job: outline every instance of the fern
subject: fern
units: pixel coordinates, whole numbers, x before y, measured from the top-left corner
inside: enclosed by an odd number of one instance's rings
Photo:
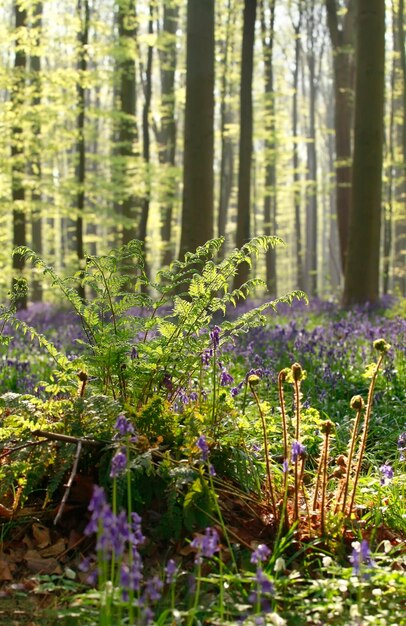
[[[213,239],[159,272],[149,284],[145,275],[142,243],[134,241],[103,256],[87,256],[85,268],[80,272],[80,281],[92,290],[93,298],[85,301],[80,300],[75,287],[79,276],[63,279],[35,253],[27,248],[18,248],[16,252],[32,262],[51,278],[53,287],[60,290],[79,316],[88,339],[82,344],[85,352],[80,366],[87,372],[93,392],[111,396],[122,404],[139,407],[158,393],[167,395],[163,380],[163,373],[169,374],[177,386],[182,385],[199,366],[201,355],[210,345],[208,330],[215,314],[226,315],[228,309],[266,285],[263,280],[252,278],[237,289],[230,289],[231,282],[242,262],[250,264],[259,254],[284,243],[277,237],[255,237],[219,262],[215,259],[224,242],[223,238]],[[264,323],[266,309],[305,295],[297,290],[274,301],[268,302],[239,317],[236,321],[223,323],[223,342]],[[14,319],[13,324],[15,328],[31,334],[52,356],[59,371],[59,376],[76,384],[77,366],[60,353],[51,342],[24,323]],[[159,294],[155,301],[139,289],[147,284]],[[177,397],[176,388],[171,397]]]

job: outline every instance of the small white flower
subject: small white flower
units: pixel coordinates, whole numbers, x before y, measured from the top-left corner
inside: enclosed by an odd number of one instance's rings
[[[329,556],[324,556],[322,560],[323,566],[327,568],[328,567],[330,567],[333,563],[333,559]]]
[[[359,608],[357,604],[353,604],[350,608],[350,615],[352,619],[356,619],[356,618],[360,617],[360,615]]]
[[[386,554],[390,552],[393,546],[389,540],[385,540],[384,539],[383,544],[384,551]]]
[[[380,597],[382,594],[382,589],[378,588],[374,588],[372,591],[372,594],[376,597]]]
[[[271,624],[275,626],[286,626],[287,623],[285,619],[284,619],[276,613],[272,613],[267,615],[267,624]]]
[[[284,559],[280,557],[276,559],[275,564],[275,568],[274,566],[275,572],[281,572],[285,570],[286,568],[286,563]]]
[[[351,545],[352,545],[353,549],[359,552],[361,548],[361,543],[358,541],[353,541]]]

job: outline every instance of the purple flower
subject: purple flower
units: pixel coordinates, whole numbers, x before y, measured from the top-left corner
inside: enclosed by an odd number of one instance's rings
[[[166,584],[170,584],[174,581],[177,568],[175,561],[172,559],[170,559],[167,564],[165,569],[166,577]]]
[[[262,368],[259,368],[255,369],[253,368],[249,370],[245,377],[245,380],[247,383],[249,378],[251,375],[260,377],[261,379],[263,376],[264,372]]]
[[[204,533],[206,534],[195,537],[191,543],[191,547],[197,549],[197,553],[195,561],[197,564],[201,562],[201,557],[211,558],[220,549],[219,544],[219,536],[215,528],[207,527]]]
[[[134,427],[124,415],[125,414],[120,414],[117,419],[116,423],[115,424],[115,428],[119,433],[121,436],[125,436],[125,435],[134,433]]]
[[[147,580],[145,587],[144,598],[149,600],[155,602],[159,600],[162,594],[163,584],[162,580],[158,576],[154,576]]]
[[[208,349],[204,350],[201,356],[202,364],[208,366],[210,363],[211,359],[213,355],[213,350],[211,349]]]
[[[406,431],[400,435],[398,439],[397,446],[397,447],[400,452],[400,461],[405,461],[406,459]]]
[[[260,563],[264,561],[269,557],[271,553],[268,547],[264,544],[259,544],[255,550],[253,552],[251,556],[251,563],[256,564]]]
[[[387,463],[386,463],[380,467],[380,471],[381,475],[380,484],[383,486],[389,484],[392,479],[393,479],[394,475],[394,471],[392,467]]]
[[[223,367],[220,376],[220,385],[222,386],[226,386],[230,385],[234,382],[234,378],[227,372],[226,368]]]
[[[212,342],[214,350],[215,349],[219,346],[219,338],[221,330],[219,326],[215,325],[210,333],[210,338]]]
[[[126,469],[127,463],[127,458],[125,453],[121,450],[116,453],[116,454],[111,461],[111,466],[110,477],[115,478],[121,474]]]
[[[197,439],[196,445],[201,451],[202,461],[207,461],[209,454],[209,448],[204,435],[201,435],[198,440]]]
[[[216,475],[216,471],[213,465],[211,464],[209,464],[209,472],[210,476],[215,477]]]
[[[305,446],[303,446],[300,442],[296,441],[292,442],[291,454],[292,462],[295,463],[297,462],[298,458],[300,458],[305,454],[306,450]]]
[[[353,571],[355,575],[359,575],[363,564],[368,567],[373,567],[374,563],[371,557],[368,541],[364,539],[360,542],[356,541],[352,543],[353,549],[352,553],[350,557],[350,561],[353,566]]]
[[[134,346],[133,345],[131,352],[130,358],[133,360],[138,358],[139,355],[138,354],[137,348]]]
[[[287,473],[289,468],[289,465],[287,460],[285,458],[282,465],[283,471],[285,473]]]
[[[259,589],[261,593],[265,594],[269,594],[274,592],[274,586],[267,575],[263,571],[261,567],[258,567],[255,579],[258,584]]]

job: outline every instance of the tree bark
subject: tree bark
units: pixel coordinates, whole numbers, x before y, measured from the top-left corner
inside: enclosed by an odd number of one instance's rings
[[[343,302],[346,307],[357,303],[376,302],[379,297],[379,269],[380,245],[382,167],[385,53],[385,0],[357,0],[356,97],[355,106],[354,147],[352,186],[352,207],[350,221],[348,256],[346,269]]]
[[[233,41],[232,37],[234,22],[233,23],[234,12],[231,0],[228,0],[227,9],[227,16],[225,38],[223,43],[223,53],[221,61],[221,80],[220,103],[220,166],[218,220],[217,224],[218,230],[218,236],[226,237],[228,211],[233,184],[234,164],[234,150],[233,141],[229,136],[227,132],[227,127],[232,121],[233,117],[231,108],[227,101],[227,96],[229,92],[230,52],[232,55],[233,49]],[[222,258],[225,254],[225,245],[220,252]]]
[[[77,132],[76,155],[77,161],[75,171],[75,175],[77,187],[76,204],[77,215],[76,220],[76,252],[79,264],[79,268],[83,270],[84,258],[83,233],[84,229],[85,195],[86,160],[85,119],[85,88],[84,86],[88,63],[87,58],[87,52],[89,29],[89,5],[88,0],[78,0],[77,5],[77,13],[80,24],[78,34],[78,62],[77,67],[78,71],[77,90]],[[79,283],[78,290],[79,295],[83,300],[85,297],[85,290],[83,285]]]
[[[327,12],[327,22],[333,50],[333,65],[335,112],[336,180],[336,206],[342,271],[344,272],[348,245],[350,206],[351,202],[351,175],[353,108],[354,78],[353,22],[354,0],[346,0],[347,11],[340,22],[337,0],[325,0]]]
[[[292,118],[293,150],[292,160],[293,164],[293,180],[294,210],[296,250],[297,288],[303,290],[305,289],[304,278],[304,266],[303,243],[301,221],[301,192],[300,187],[301,183],[299,169],[298,134],[298,121],[299,117],[298,106],[299,77],[300,61],[300,49],[301,51],[300,36],[303,13],[303,7],[302,0],[299,0],[299,14],[297,23],[294,27],[295,43],[295,57],[293,75],[293,91]]]
[[[242,51],[241,64],[240,105],[240,130],[239,153],[238,188],[237,223],[236,245],[240,249],[250,238],[250,211],[252,148],[253,140],[253,117],[252,90],[256,10],[257,0],[245,0],[244,5]],[[249,274],[249,265],[243,262],[234,278],[234,289],[238,288],[248,280]]]
[[[159,54],[160,62],[161,88],[161,124],[157,133],[159,162],[165,168],[167,177],[165,195],[161,212],[161,237],[163,245],[163,265],[167,265],[173,260],[175,253],[172,237],[172,223],[177,184],[173,172],[175,165],[177,129],[175,115],[175,74],[177,62],[177,39],[176,34],[179,18],[179,5],[171,0],[165,0],[163,10],[162,47]]]
[[[26,246],[25,191],[24,183],[25,163],[25,157],[23,144],[22,111],[25,98],[25,87],[27,58],[23,43],[22,31],[27,27],[27,10],[16,1],[14,7],[16,32],[13,82],[11,90],[11,102],[13,114],[13,124],[11,132],[11,187],[13,207],[13,246]],[[12,264],[13,268],[12,291],[15,295],[15,304],[18,309],[27,309],[27,295],[18,290],[19,280],[22,276],[25,265],[23,256],[14,254]]]
[[[116,204],[116,210],[120,210],[123,224],[121,242],[124,246],[137,237],[138,201],[131,189],[130,170],[136,159],[137,154],[138,130],[136,116],[136,72],[135,59],[136,21],[135,4],[134,0],[117,0],[118,11],[117,16],[119,36],[119,48],[117,62],[117,71],[119,83],[118,94],[120,116],[118,123],[118,141],[115,147],[115,155],[117,163],[113,168],[114,178],[120,190]]]
[[[183,191],[183,202],[180,249],[180,258],[187,252],[203,244],[213,236],[213,191],[214,119],[214,0],[188,0],[187,17],[187,59],[186,92]]]
[[[397,19],[397,30],[396,47],[399,51],[400,66],[402,81],[400,104],[402,112],[402,122],[399,129],[401,148],[401,153],[403,157],[403,165],[400,174],[401,183],[399,184],[397,201],[399,206],[399,214],[396,219],[395,224],[395,248],[394,252],[396,268],[394,285],[396,289],[402,296],[406,296],[406,196],[406,60],[405,37],[405,5],[404,0],[399,0]]]
[[[266,130],[265,147],[266,160],[265,169],[264,225],[264,235],[277,235],[277,204],[276,181],[276,157],[277,153],[276,146],[275,106],[273,59],[275,10],[276,0],[269,0],[269,24],[266,23],[264,0],[262,0],[261,27],[265,74],[265,126]],[[276,248],[268,250],[266,257],[266,281],[269,293],[273,297],[277,295]]]
[[[317,148],[316,125],[316,110],[318,90],[318,76],[316,76],[316,51],[315,47],[317,34],[316,24],[315,1],[311,0],[307,15],[307,39],[309,47],[307,53],[307,61],[309,76],[309,121],[307,151],[307,190],[306,213],[306,250],[305,257],[306,279],[306,292],[313,297],[317,295],[318,271],[318,252],[317,248],[318,226],[318,196],[317,173]]]
[[[32,25],[34,32],[36,50],[30,59],[31,81],[33,93],[32,102],[33,118],[32,129],[34,144],[30,164],[31,175],[33,178],[33,189],[31,197],[32,204],[31,215],[32,237],[32,244],[33,250],[41,256],[43,252],[42,237],[41,177],[42,175],[41,158],[41,127],[40,116],[41,94],[41,80],[40,76],[41,68],[41,58],[39,50],[41,42],[42,16],[42,0],[38,0],[35,4],[33,12],[33,20]],[[42,282],[38,275],[34,272],[32,284],[32,298],[33,302],[38,302],[42,301],[43,295]]]

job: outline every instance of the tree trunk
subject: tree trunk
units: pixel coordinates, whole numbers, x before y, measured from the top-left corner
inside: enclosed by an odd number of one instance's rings
[[[406,60],[405,37],[405,5],[404,0],[399,0],[397,20],[397,36],[396,47],[399,49],[401,77],[402,75],[401,100],[402,122],[400,125],[400,133],[401,151],[403,158],[403,166],[400,173],[401,180],[398,190],[399,194],[397,200],[399,207],[399,214],[396,219],[395,226],[395,252],[396,275],[394,283],[396,289],[402,296],[406,296],[406,188]]]
[[[347,11],[340,24],[338,13],[341,11],[337,5],[337,0],[326,0],[327,22],[333,50],[333,67],[335,106],[336,182],[336,206],[342,271],[344,271],[348,245],[349,223],[351,200],[351,161],[352,155],[351,140],[353,117],[354,72],[353,49],[353,12],[354,0],[346,0]]]
[[[352,204],[347,265],[345,274],[344,305],[349,306],[356,303],[375,302],[379,299],[379,268],[381,204],[384,95],[385,49],[385,0],[357,0],[356,97],[355,108],[354,147],[352,186]]]
[[[116,183],[121,191],[115,205],[121,209],[123,227],[122,232],[122,244],[126,244],[137,237],[137,199],[131,189],[130,170],[137,154],[138,130],[136,116],[136,77],[135,54],[136,24],[135,4],[134,0],[117,0],[118,12],[117,16],[119,36],[119,49],[117,61],[117,70],[119,81],[118,97],[120,114],[118,124],[118,142],[115,148],[115,153],[118,163],[113,169]]]
[[[293,75],[293,89],[292,120],[293,146],[293,184],[295,227],[296,249],[297,284],[298,289],[305,290],[304,279],[304,271],[303,244],[301,222],[301,192],[300,188],[301,184],[299,169],[298,134],[298,120],[299,116],[298,109],[298,94],[299,80],[300,58],[300,35],[302,20],[302,15],[303,7],[302,0],[299,0],[299,15],[297,24],[294,26],[295,42],[295,57]]]
[[[234,22],[233,21],[234,13],[231,0],[228,0],[227,9],[227,17],[225,37],[223,44],[223,53],[221,61],[221,81],[220,104],[220,167],[219,186],[218,229],[218,236],[225,237],[229,204],[233,185],[234,161],[234,152],[233,141],[228,135],[227,130],[227,126],[231,123],[233,118],[230,106],[227,102],[227,97],[229,88],[230,54],[233,50],[233,42],[232,38]],[[225,245],[220,252],[223,258],[225,254]]]
[[[157,134],[159,163],[166,169],[167,179],[165,194],[165,198],[161,212],[162,217],[161,234],[163,245],[163,265],[167,265],[174,259],[175,253],[172,238],[172,228],[173,212],[177,186],[173,171],[175,166],[176,144],[175,93],[175,73],[177,61],[177,39],[176,34],[179,18],[179,6],[171,0],[165,0],[163,10],[163,35],[162,48],[160,52],[161,80],[161,125]]]
[[[317,101],[316,54],[315,46],[317,34],[315,28],[316,15],[315,14],[315,2],[312,0],[310,4],[307,22],[307,37],[309,45],[307,60],[309,75],[309,123],[307,149],[307,191],[306,214],[306,252],[305,256],[306,278],[306,290],[308,294],[313,297],[317,295],[318,267],[317,241],[318,229],[318,202],[317,169],[316,107]]]
[[[152,72],[153,48],[151,44],[148,47],[144,81],[144,102],[142,118],[143,148],[144,186],[144,192],[138,238],[145,244],[147,232],[147,227],[150,203],[151,189],[150,158],[150,127],[149,120],[151,104],[152,88]],[[150,1],[149,8],[148,32],[150,36],[153,34],[153,6]]]
[[[41,68],[41,59],[39,50],[41,42],[42,14],[42,0],[35,2],[32,26],[34,30],[35,44],[36,48],[35,52],[30,59],[31,83],[33,92],[32,101],[33,120],[32,127],[33,138],[34,142],[33,151],[30,162],[30,173],[33,178],[33,189],[31,197],[32,205],[31,214],[32,236],[32,248],[37,254],[42,255],[43,251],[42,239],[41,198],[41,127],[40,116],[41,94],[41,80],[40,76]],[[41,302],[43,297],[42,282],[38,274],[34,272],[32,286],[32,298],[33,302]]]
[[[76,156],[77,161],[75,170],[75,174],[77,186],[76,205],[77,214],[76,221],[76,252],[79,263],[79,268],[83,270],[84,260],[84,248],[83,244],[85,197],[86,159],[85,122],[85,81],[87,69],[87,52],[89,28],[89,5],[88,0],[78,0],[77,5],[77,13],[79,20],[80,26],[78,34],[78,56],[77,105],[77,133]],[[83,285],[79,283],[78,290],[79,295],[83,300],[85,297],[85,290]]]
[[[277,209],[276,178],[276,157],[277,153],[276,146],[275,109],[274,79],[273,62],[274,34],[275,8],[276,0],[269,0],[269,25],[266,24],[264,1],[262,1],[261,22],[262,41],[264,58],[265,78],[265,126],[266,130],[265,147],[266,160],[265,169],[264,225],[264,235],[277,235],[277,223],[276,219]],[[266,281],[269,293],[273,297],[277,295],[276,248],[268,250],[266,257]]]
[[[250,210],[251,176],[253,132],[253,118],[252,91],[254,48],[256,13],[257,0],[245,0],[244,5],[242,51],[241,64],[240,107],[240,130],[239,153],[237,224],[236,244],[239,249],[250,239]],[[243,262],[234,278],[234,288],[238,288],[248,280],[249,274],[249,265]]]
[[[13,208],[13,246],[26,246],[25,190],[24,185],[25,157],[23,143],[22,112],[25,97],[26,63],[26,54],[22,43],[23,39],[22,32],[27,26],[27,11],[17,1],[14,6],[16,32],[13,82],[11,90],[11,102],[13,114],[13,123],[11,133],[11,185]],[[19,280],[22,276],[25,265],[23,256],[14,254],[12,264],[13,268],[12,291],[15,295],[15,302],[18,309],[27,309],[27,295],[18,289]]]
[[[186,252],[203,244],[213,236],[213,189],[214,123],[214,0],[188,0],[187,17],[187,59],[186,92],[183,191],[183,202],[180,253],[181,259]]]

